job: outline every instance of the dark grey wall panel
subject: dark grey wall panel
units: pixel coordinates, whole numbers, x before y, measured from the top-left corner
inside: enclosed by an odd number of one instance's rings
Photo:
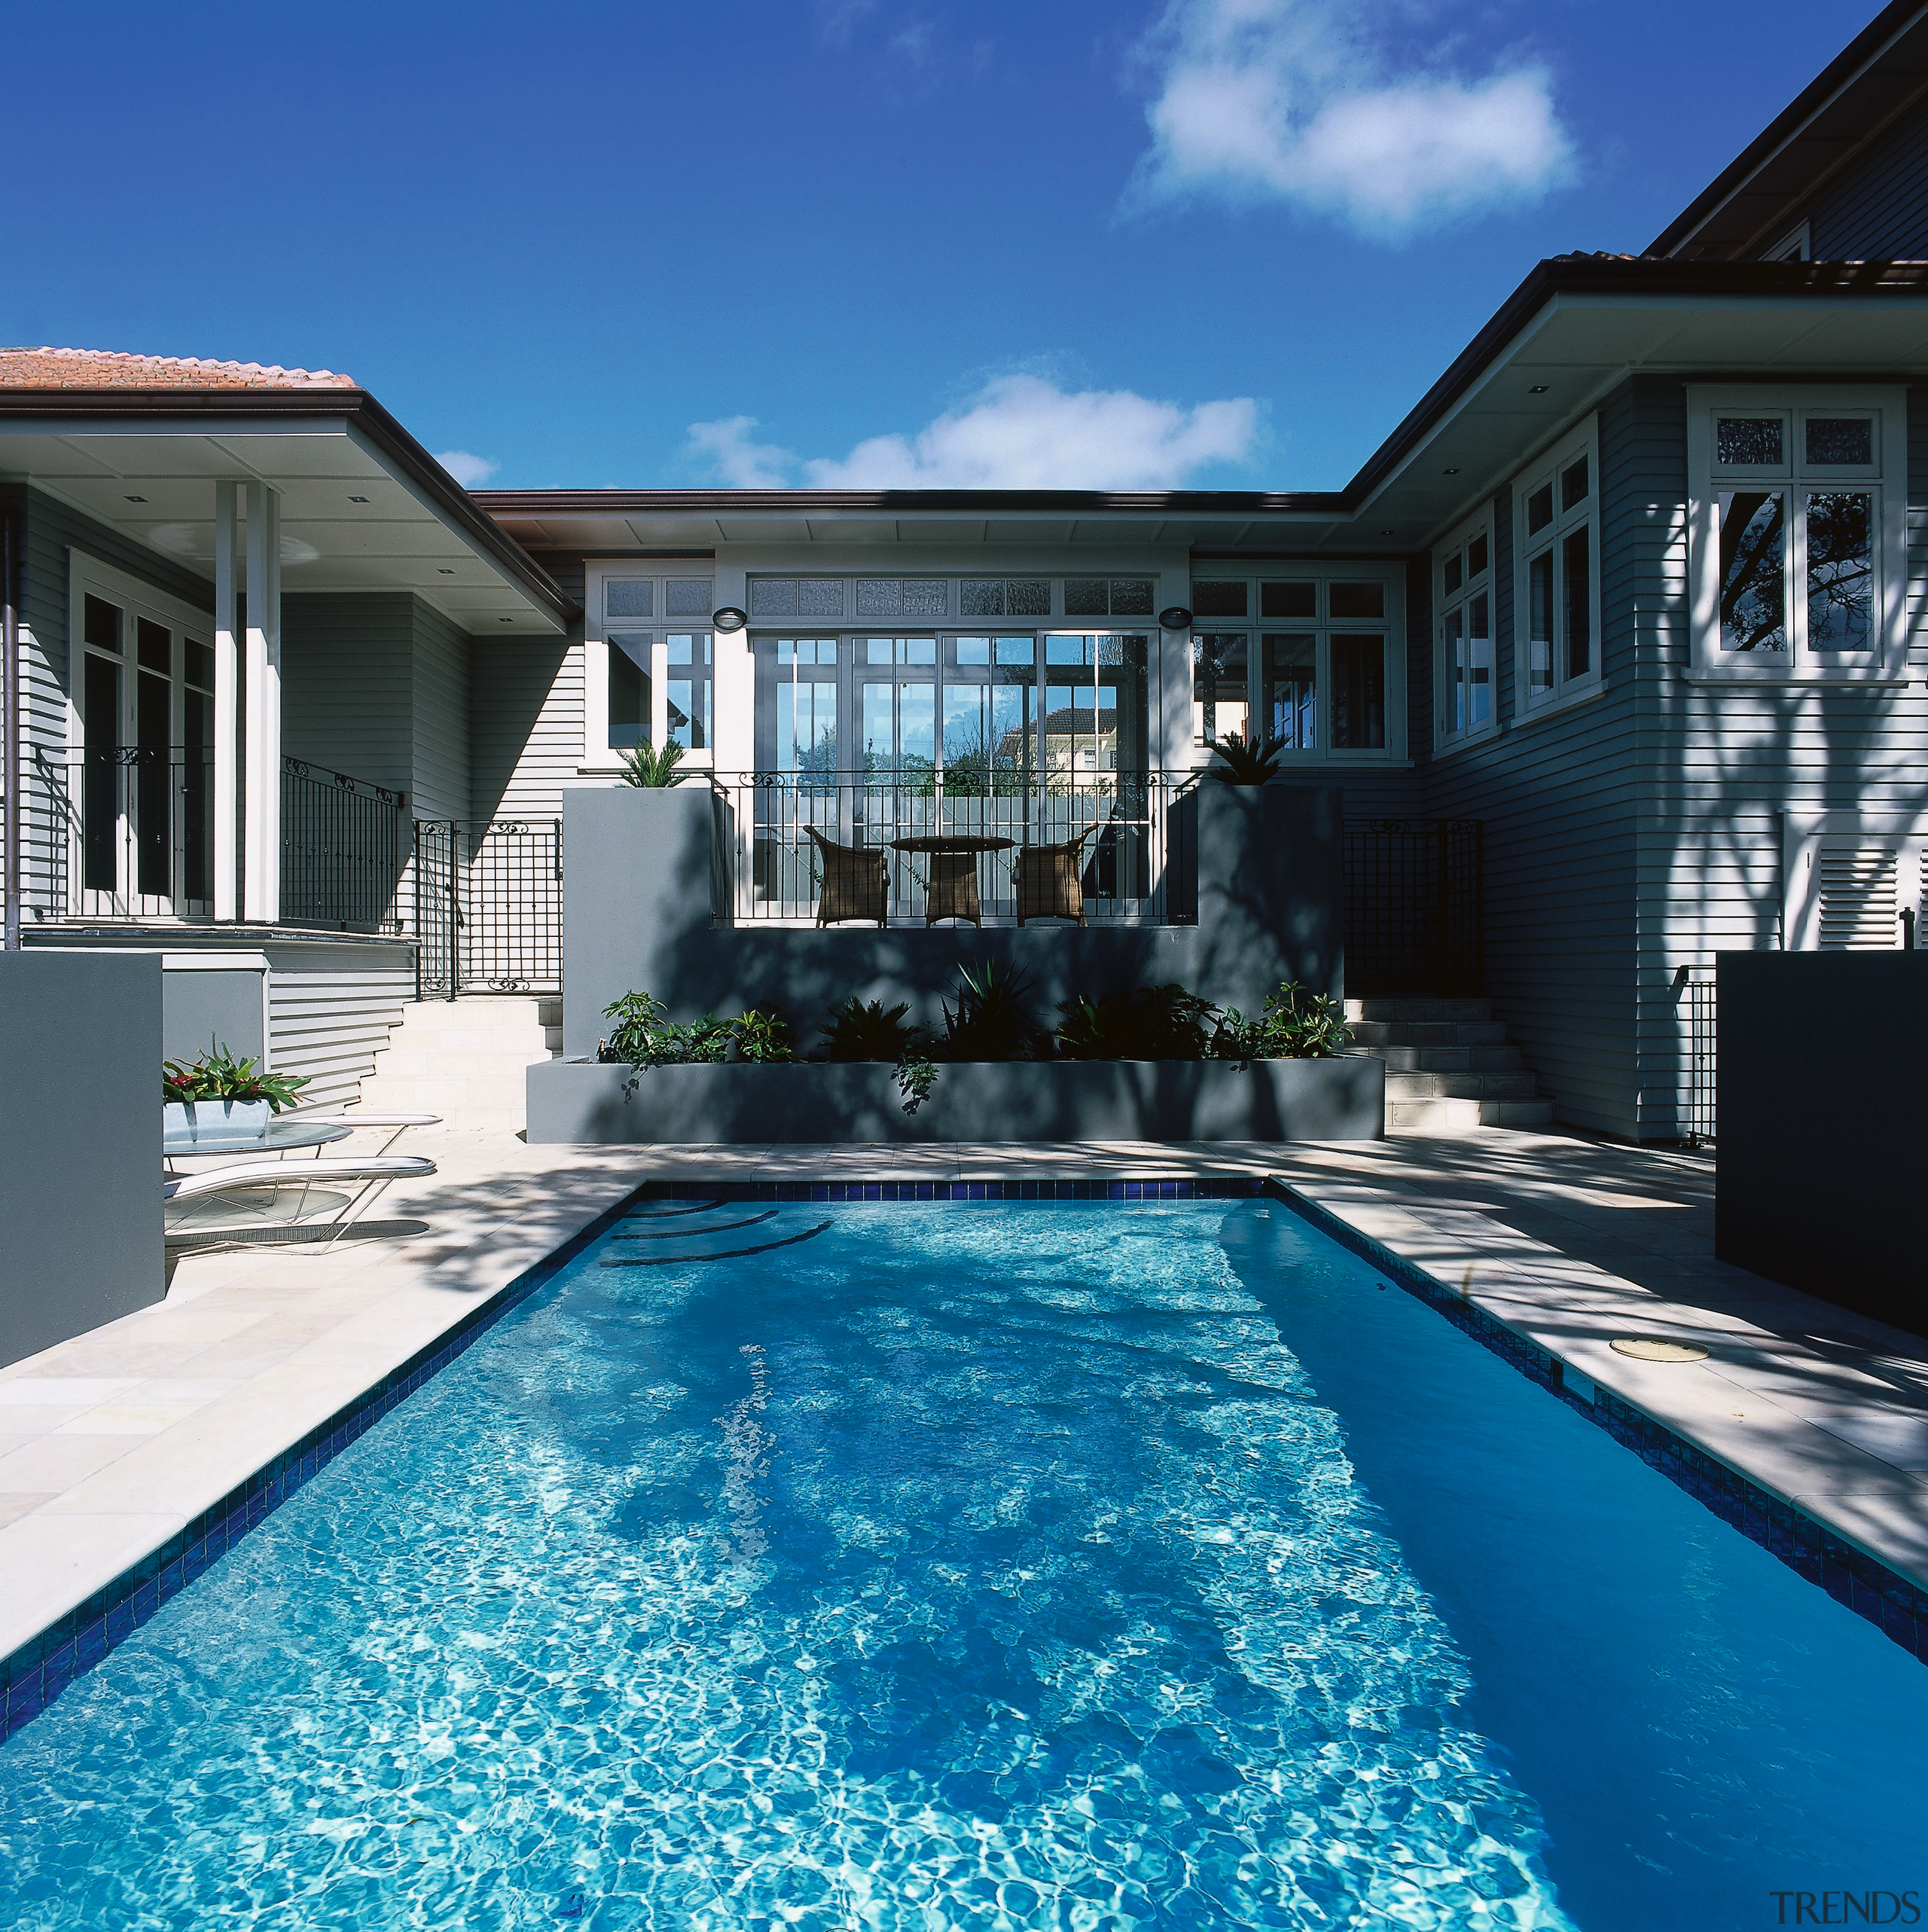
[[[0,1217],[7,1249],[0,1277],[0,1366],[15,1361],[161,1299],[165,1291],[161,1189],[162,964],[159,956],[35,951],[0,954]]]
[[[1817,261],[1919,260],[1928,257],[1928,104],[1912,111],[1851,167],[1822,190],[1809,209],[1811,256]]]

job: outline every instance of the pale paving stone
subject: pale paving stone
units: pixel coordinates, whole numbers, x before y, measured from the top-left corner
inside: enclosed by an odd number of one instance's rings
[[[157,1434],[192,1415],[206,1404],[201,1402],[175,1402],[129,1401],[105,1404],[61,1425],[53,1433],[59,1436],[138,1436]]]
[[[117,1435],[52,1433],[20,1448],[0,1460],[0,1493],[29,1493],[51,1496],[55,1500],[75,1492],[88,1478],[152,1438],[145,1432],[126,1432]]]

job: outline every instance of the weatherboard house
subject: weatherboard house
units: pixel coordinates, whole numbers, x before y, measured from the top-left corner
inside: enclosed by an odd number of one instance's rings
[[[1495,1010],[1405,1054],[1410,1119],[1558,1120],[1634,1139],[1676,1139],[1698,1124],[1698,983],[1718,950],[1911,945],[1928,819],[1928,662],[1917,641],[1928,446],[1928,11],[1891,6],[1640,256],[1572,254],[1539,263],[1344,489],[1335,492],[651,490],[467,492],[349,377],[322,372],[64,349],[0,351],[0,492],[11,567],[9,911],[26,946],[160,950],[185,1019],[255,1001],[252,1044],[337,1101],[362,1089],[395,1027],[425,995],[552,993],[560,984],[565,793],[616,781],[626,753],[674,740],[728,828],[712,916],[782,932],[813,923],[808,830],[862,844],[950,823],[1091,828],[1088,917],[1151,926],[1185,920],[1181,802],[1219,737],[1242,729],[1280,746],[1278,783],[1339,786],[1346,824],[1347,991],[1487,998]],[[897,914],[921,926],[924,873],[892,859]],[[1011,911],[994,853],[982,873],[988,926]]]

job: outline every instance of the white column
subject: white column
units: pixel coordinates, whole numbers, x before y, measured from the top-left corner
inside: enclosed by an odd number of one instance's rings
[[[280,917],[280,582],[278,492],[260,482],[247,486],[246,794],[244,829],[244,915],[251,923],[276,923]]]
[[[236,484],[230,481],[215,483],[214,668],[213,904],[216,920],[232,921],[236,917],[237,733],[236,730],[237,665],[235,632],[236,603]]]

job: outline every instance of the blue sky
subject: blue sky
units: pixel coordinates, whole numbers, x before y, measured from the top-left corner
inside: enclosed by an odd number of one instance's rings
[[[0,15],[9,57],[8,272],[0,276],[0,340],[259,361],[349,371],[472,483],[523,488],[770,482],[1323,488],[1347,479],[1538,258],[1574,247],[1637,250],[1874,14],[1872,0],[1835,11],[1778,0],[714,0],[666,6],[391,4],[319,9],[13,5]]]

